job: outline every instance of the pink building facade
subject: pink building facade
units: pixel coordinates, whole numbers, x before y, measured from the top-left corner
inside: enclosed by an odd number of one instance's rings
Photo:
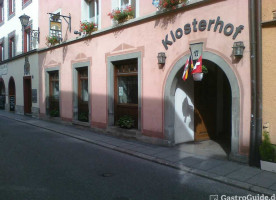
[[[180,6],[175,9],[157,11],[150,0],[138,0],[131,2],[136,8],[136,17],[120,25],[116,25],[109,17],[108,13],[119,5],[122,1],[100,0],[93,4],[97,6],[97,18],[98,30],[89,36],[80,36],[73,33],[80,28],[80,22],[85,20],[85,6],[88,2],[82,0],[60,1],[40,1],[40,13],[39,20],[41,35],[39,55],[40,79],[39,97],[40,117],[58,116],[62,120],[87,125],[93,128],[112,129],[120,117],[124,115],[130,115],[135,121],[135,137],[154,143],[169,145],[215,138],[226,142],[229,148],[229,155],[234,159],[247,160],[250,141],[250,124],[251,102],[250,69],[249,15],[248,1],[232,0],[221,1],[191,0],[184,6]],[[62,24],[61,34],[63,40],[61,44],[51,47],[47,47],[45,38],[49,35],[49,17],[48,13],[59,13],[65,16],[71,15],[71,32],[65,19],[61,18]],[[208,71],[201,82],[194,81],[190,73],[186,81],[181,80],[185,63],[192,53],[195,61],[201,56]],[[240,59],[233,55],[233,44],[241,40],[245,47],[243,55]],[[158,65],[157,56],[159,52],[165,52],[166,57],[165,66]]]

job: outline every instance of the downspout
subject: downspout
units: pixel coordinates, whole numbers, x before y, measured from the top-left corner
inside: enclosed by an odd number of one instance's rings
[[[256,76],[256,99],[257,103],[256,112],[256,146],[258,154],[257,153],[258,156],[256,162],[257,162],[255,166],[260,166],[260,160],[259,147],[262,141],[262,129],[263,131],[262,124],[262,111],[263,113],[262,104],[262,25],[261,27],[262,21],[262,8],[261,4],[262,0],[257,0],[257,19],[256,17],[257,25],[257,57]]]
[[[262,87],[261,50],[261,0],[250,0],[249,2],[250,34],[250,43],[251,73],[251,119],[250,142],[249,165],[254,166],[260,166],[259,146],[261,142],[262,136]]]

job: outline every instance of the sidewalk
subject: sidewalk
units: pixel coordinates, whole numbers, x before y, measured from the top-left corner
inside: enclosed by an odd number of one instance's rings
[[[276,173],[267,172],[259,169],[238,163],[225,160],[218,160],[202,156],[195,155],[173,147],[163,147],[147,144],[132,140],[120,139],[107,135],[93,132],[88,128],[84,128],[71,125],[62,124],[41,120],[22,115],[18,115],[0,110],[0,117],[4,117],[34,126],[53,131],[57,133],[61,134],[94,144],[131,155],[154,162],[178,169],[200,176],[244,189],[258,193],[262,193],[268,195],[276,194]]]

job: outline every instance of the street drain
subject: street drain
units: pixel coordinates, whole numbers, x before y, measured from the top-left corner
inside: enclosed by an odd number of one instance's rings
[[[100,176],[105,177],[110,177],[114,175],[111,173],[104,173]]]

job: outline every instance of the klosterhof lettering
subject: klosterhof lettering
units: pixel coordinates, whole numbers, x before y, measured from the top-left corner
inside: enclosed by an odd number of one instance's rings
[[[187,35],[191,33],[191,32],[204,31],[207,29],[207,31],[211,31],[211,29],[215,32],[218,30],[220,34],[223,30],[225,36],[231,36],[233,33],[232,40],[236,39],[237,36],[244,28],[243,24],[235,28],[233,24],[229,23],[224,26],[224,22],[222,20],[221,21],[219,15],[216,20],[212,19],[210,19],[207,23],[207,20],[202,20],[198,22],[195,18],[192,23],[192,24],[189,23],[185,24],[183,30],[182,28],[178,28],[175,32],[171,31],[169,35],[168,33],[165,38],[162,42],[163,45],[166,50],[168,49],[168,45],[172,45],[177,39],[181,39],[184,34]],[[170,39],[169,40],[169,36],[170,34]]]

